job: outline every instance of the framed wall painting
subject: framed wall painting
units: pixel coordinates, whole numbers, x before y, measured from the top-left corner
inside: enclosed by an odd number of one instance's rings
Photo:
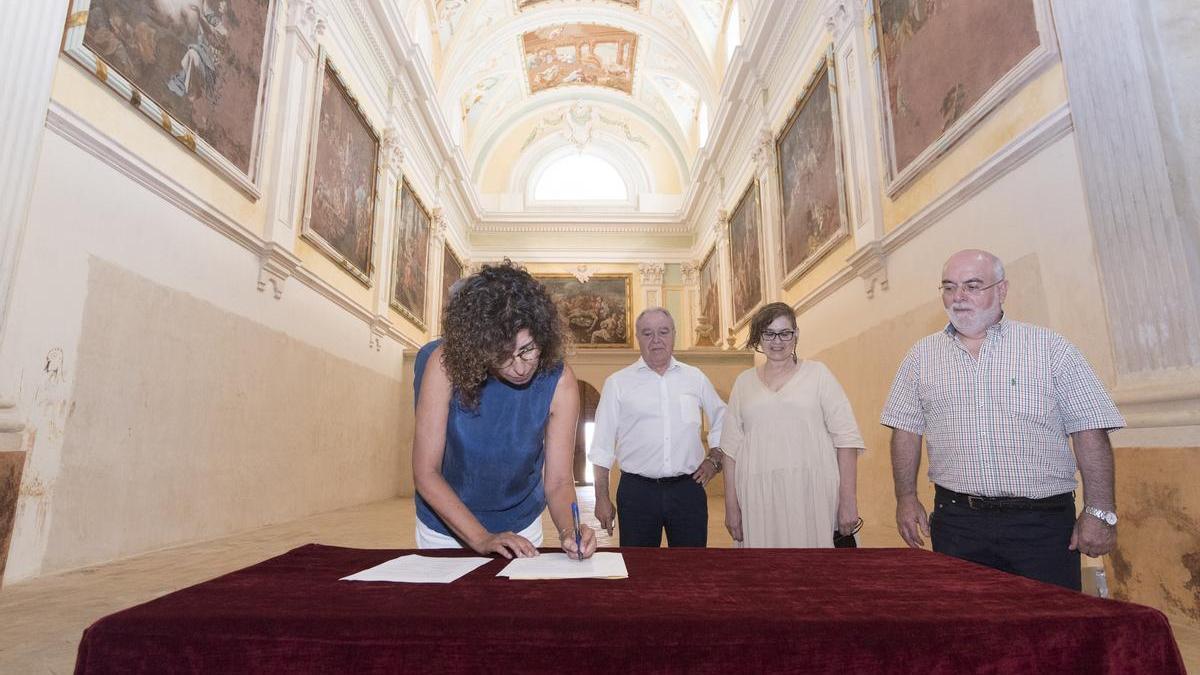
[[[319,58],[319,83],[309,147],[308,180],[302,230],[303,237],[366,286],[371,286],[373,245],[380,138],[322,49]]]
[[[793,283],[849,234],[835,75],[831,50],[813,74],[775,141],[780,204],[781,237],[785,286]]]
[[[277,0],[71,0],[63,44],[65,53],[246,194],[256,199],[262,194],[257,185],[272,51]]]
[[[390,297],[390,305],[423,329],[425,325],[428,272],[429,246],[431,230],[431,214],[405,177],[397,188],[396,221],[396,241],[393,257],[392,291]]]
[[[730,273],[734,323],[733,329],[737,330],[748,321],[752,313],[762,304],[763,296],[761,238],[761,206],[758,181],[754,178],[743,193],[729,217],[729,240],[731,264]]]
[[[631,292],[632,276],[623,274],[592,274],[585,283],[570,274],[534,274],[535,278],[545,286],[556,303],[575,345],[586,348],[632,348]]]
[[[709,329],[707,341],[701,339],[701,329],[697,328],[695,342],[697,346],[720,346],[722,342],[722,331],[720,311],[719,270],[719,260],[720,256],[716,255],[717,247],[713,246],[705,258],[699,269],[699,317],[704,317],[705,323]],[[702,344],[708,342],[712,344]]]
[[[923,172],[996,107],[1054,61],[1056,49],[1047,0],[993,0],[989,2],[944,2],[940,0],[874,0],[874,30],[878,54],[876,65],[882,100],[882,119],[889,196],[897,193]]]
[[[452,248],[448,243],[444,243],[443,252],[442,277],[442,308],[446,307],[449,301],[451,286],[465,276],[465,271],[464,266],[461,260],[454,252]]]

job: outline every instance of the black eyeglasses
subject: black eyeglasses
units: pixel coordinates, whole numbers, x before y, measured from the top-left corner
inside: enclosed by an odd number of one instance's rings
[[[791,329],[787,329],[780,331],[775,331],[765,330],[760,334],[763,341],[773,341],[780,340],[785,342],[789,341],[795,337],[796,331]]]
[[[510,367],[518,359],[525,363],[531,363],[536,361],[540,356],[540,348],[537,344],[530,343],[516,353],[494,364],[497,369],[504,369]]]

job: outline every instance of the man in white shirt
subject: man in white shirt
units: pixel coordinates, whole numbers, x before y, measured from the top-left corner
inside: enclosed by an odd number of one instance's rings
[[[616,515],[620,514],[620,546],[659,547],[664,527],[669,546],[705,547],[707,543],[708,511],[704,485],[720,470],[722,456],[718,446],[726,406],[702,371],[673,359],[675,328],[671,315],[661,307],[644,310],[634,322],[641,359],[606,379],[598,406],[589,460],[595,465],[596,517],[611,536]],[[609,473],[614,459],[619,461],[623,475],[618,487],[616,513],[609,495]],[[708,416],[710,427],[708,438],[712,449],[706,457],[701,442],[701,409]]]

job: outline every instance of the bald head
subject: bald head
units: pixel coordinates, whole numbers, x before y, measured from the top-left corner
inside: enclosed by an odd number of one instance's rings
[[[953,254],[944,264],[941,282],[942,300],[949,319],[958,333],[970,339],[981,339],[989,327],[999,322],[1003,315],[1002,304],[1006,298],[1008,283],[1004,278],[1004,268],[999,258],[989,252],[976,249],[968,249]]]
[[[949,257],[943,267],[943,278],[947,278],[947,271],[965,266],[977,267],[984,266],[990,268],[993,276],[986,281],[990,283],[1005,279],[1005,271],[1002,261],[995,255],[987,251],[979,249],[963,249]]]

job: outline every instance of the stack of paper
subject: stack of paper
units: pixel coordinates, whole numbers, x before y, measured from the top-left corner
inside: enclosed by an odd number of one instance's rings
[[[627,578],[628,574],[622,554],[614,552],[602,552],[582,561],[568,558],[565,553],[545,553],[532,558],[520,558],[512,560],[497,576],[501,576],[519,580],[595,578],[604,579],[614,579]]]
[[[419,583],[450,583],[492,560],[491,558],[475,557],[432,557],[410,554],[393,559],[376,566],[341,579],[349,581],[377,581]]]

